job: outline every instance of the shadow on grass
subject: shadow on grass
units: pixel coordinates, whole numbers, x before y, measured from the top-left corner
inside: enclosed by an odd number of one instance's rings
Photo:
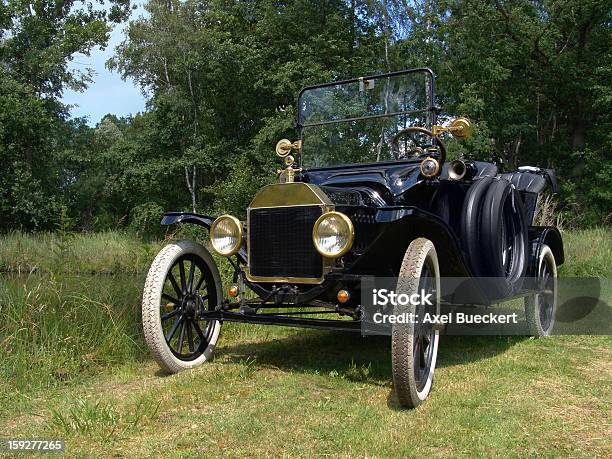
[[[249,359],[254,359],[260,367],[270,367],[284,370],[320,374],[334,372],[347,378],[376,385],[391,385],[391,342],[388,336],[373,336],[363,337],[356,333],[312,330],[304,330],[287,336],[260,342],[224,346],[218,349],[218,355],[233,363],[239,363]],[[440,342],[437,368],[465,364],[493,357],[507,351],[511,346],[527,338],[520,336],[442,336]]]

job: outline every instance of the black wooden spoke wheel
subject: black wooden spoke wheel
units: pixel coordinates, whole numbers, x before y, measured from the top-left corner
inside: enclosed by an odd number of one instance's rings
[[[197,366],[211,357],[218,338],[220,326],[218,321],[204,320],[203,312],[214,309],[222,298],[221,282],[217,268],[208,251],[201,245],[192,241],[180,241],[166,246],[156,257],[148,273],[143,296],[142,314],[145,340],[153,355],[161,367],[172,373]]]
[[[396,294],[431,294],[431,306],[422,301],[418,305],[400,304],[394,306],[394,315],[408,314],[413,316],[415,320],[408,323],[394,324],[392,330],[392,368],[394,388],[401,406],[413,408],[419,406],[428,396],[432,386],[439,340],[439,331],[435,329],[430,321],[424,321],[426,314],[433,315],[440,313],[440,281],[439,266],[436,251],[432,242],[421,237],[411,242],[405,254],[398,278]]]
[[[550,248],[546,245],[541,245],[538,260],[538,268],[536,274],[536,286],[540,292],[525,298],[525,314],[530,334],[534,336],[546,336],[550,335],[554,327],[557,304],[557,270],[555,258]]]

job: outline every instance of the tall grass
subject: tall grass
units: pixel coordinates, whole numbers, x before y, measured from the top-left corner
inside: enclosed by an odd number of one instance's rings
[[[562,232],[565,252],[565,264],[560,267],[559,275],[564,276],[593,277],[612,277],[612,231],[608,228],[594,228],[590,229],[567,231]]]
[[[29,275],[25,277],[5,276],[0,283],[0,353],[2,357],[0,363],[0,399],[10,395],[11,391],[27,392],[36,389],[47,389],[85,377],[107,367],[121,363],[140,360],[146,356],[140,325],[139,307],[142,279],[135,276],[71,277],[51,275]]]
[[[127,234],[115,232],[81,234],[47,233],[34,234],[14,232],[0,237],[0,315],[3,319],[0,324],[0,412],[7,397],[13,397],[15,392],[27,393],[73,383],[108,368],[118,365],[135,363],[148,358],[142,334],[140,311],[141,294],[147,269],[164,242],[143,242]],[[217,259],[224,280],[231,279],[227,260]]]
[[[142,242],[128,233],[112,232],[90,233],[33,233],[12,232],[0,237],[0,272],[30,273],[34,272],[95,274],[126,273],[138,274],[146,272],[151,261],[162,244]]]

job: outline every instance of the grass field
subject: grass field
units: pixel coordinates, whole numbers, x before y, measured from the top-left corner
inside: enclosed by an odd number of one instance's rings
[[[313,455],[391,457],[431,455],[444,456],[607,456],[611,452],[612,341],[610,337],[565,336],[539,340],[522,337],[442,337],[435,386],[427,403],[414,411],[399,410],[391,392],[390,341],[383,337],[362,338],[351,334],[229,324],[224,325],[214,361],[190,372],[167,376],[148,358],[139,327],[139,301],[146,267],[160,244],[142,244],[122,234],[65,236],[45,235],[30,236],[14,233],[0,240],[0,269],[6,272],[0,280],[0,312],[5,320],[0,327],[0,436],[64,438],[71,457],[130,457],[208,455],[252,456],[273,455],[308,456]],[[611,277],[612,240],[610,231],[598,229],[565,234],[567,264],[562,269],[564,275]]]

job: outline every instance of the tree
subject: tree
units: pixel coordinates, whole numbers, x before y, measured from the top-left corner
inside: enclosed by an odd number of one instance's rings
[[[74,53],[89,53],[94,46],[105,46],[110,26],[128,16],[127,0],[113,0],[105,10],[88,3],[9,0],[0,6],[0,159],[6,170],[0,178],[0,227],[50,228],[64,211],[84,229],[101,229],[131,222],[133,226],[154,225],[161,209],[242,213],[256,190],[273,179],[278,165],[272,149],[280,137],[295,137],[296,94],[304,85],[407,68],[429,66],[437,73],[438,104],[443,106],[442,119],[452,114],[469,116],[478,125],[474,136],[462,145],[449,140],[450,154],[492,160],[508,171],[523,163],[556,168],[561,179],[564,208],[584,223],[604,221],[612,204],[609,152],[611,147],[611,12],[604,0],[497,0],[491,3],[473,0],[348,0],[150,0],[145,5],[148,15],[129,22],[126,38],[108,65],[126,78],[133,78],[149,98],[146,113],[122,119],[109,115],[92,130],[81,120],[68,120],[69,109],[59,102],[65,87],[83,89],[89,75],[71,71],[68,64]],[[354,157],[364,153],[355,148],[333,154]],[[374,136],[383,153],[381,127]]]
[[[372,19],[354,14],[345,2],[337,0],[318,2],[299,0],[280,3],[266,0],[252,2],[211,0],[165,1],[153,0],[146,5],[148,16],[130,23],[125,41],[109,64],[127,78],[134,78],[150,98],[151,113],[161,138],[156,151],[145,162],[161,160],[179,165],[187,182],[181,208],[191,207],[193,197],[187,190],[194,182],[203,199],[204,209],[218,209],[228,202],[214,190],[228,190],[235,186],[251,188],[274,175],[273,148],[278,135],[296,136],[291,117],[299,89],[306,84],[382,70],[385,66],[378,51],[383,45]],[[249,194],[240,192],[242,208],[248,203]],[[237,167],[251,171],[246,176],[238,171]],[[191,173],[184,175],[185,170],[197,172],[195,182]]]
[[[129,11],[128,0],[111,0],[109,10],[96,9],[93,3],[86,2],[78,9],[76,1],[43,1],[9,0],[0,4],[0,105],[2,109],[0,116],[0,160],[5,169],[0,180],[0,228],[14,227],[35,228],[49,227],[59,214],[59,208],[64,205],[63,189],[73,177],[66,177],[58,161],[58,155],[65,156],[65,150],[74,146],[71,142],[72,129],[80,130],[77,124],[67,122],[68,110],[60,101],[63,90],[68,87],[78,90],[85,88],[89,78],[88,73],[80,74],[70,69],[68,63],[77,52],[88,55],[94,46],[105,46],[112,23],[125,19]]]
[[[476,140],[480,150],[475,156],[489,157],[508,170],[514,170],[520,163],[556,168],[564,187],[562,196],[567,209],[581,220],[596,222],[611,207],[610,195],[603,191],[611,186],[609,176],[601,172],[609,157],[610,67],[610,54],[612,35],[609,25],[612,18],[609,2],[602,0],[588,0],[580,3],[570,0],[499,0],[492,2],[465,0],[445,0],[436,3],[429,16],[424,12],[416,21],[410,36],[397,45],[405,55],[425,54],[429,47],[432,66],[438,75],[438,90],[446,112],[467,115],[478,122],[481,132]]]

